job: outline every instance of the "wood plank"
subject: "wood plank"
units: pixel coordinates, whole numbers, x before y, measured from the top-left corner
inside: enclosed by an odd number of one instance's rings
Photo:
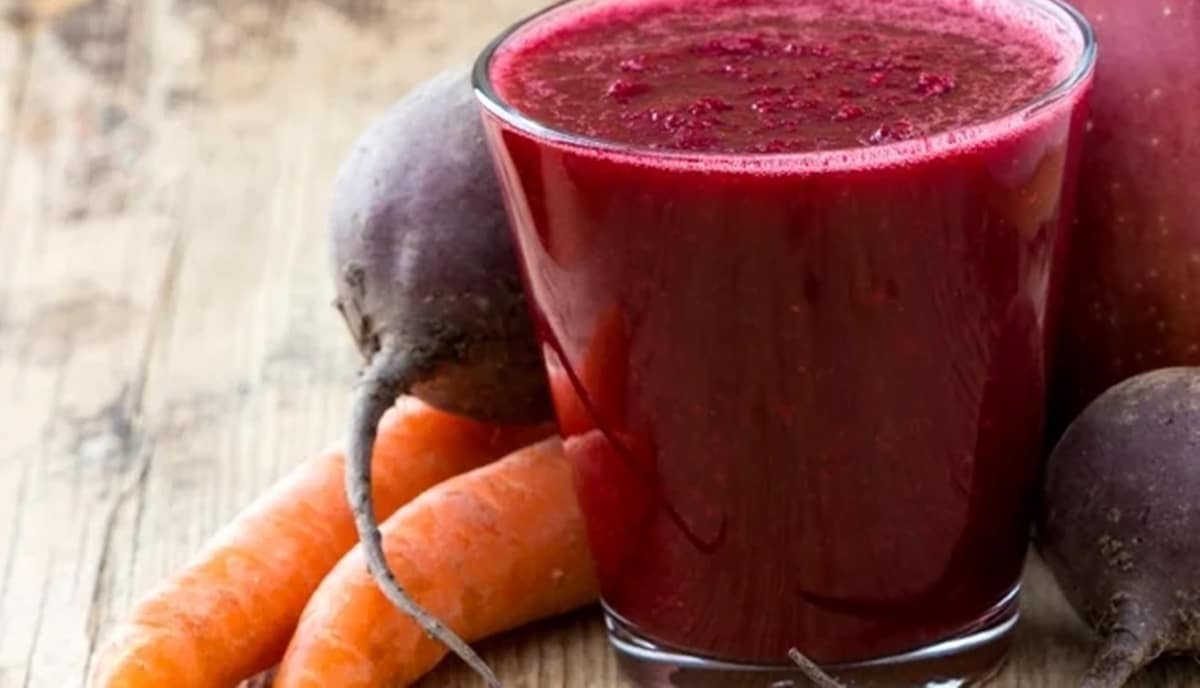
[[[8,173],[23,180],[3,216],[11,285],[3,363],[4,407],[20,408],[30,417],[6,416],[24,431],[3,439],[6,494],[2,494],[6,583],[0,598],[0,685],[80,686],[94,641],[139,595],[179,565],[220,525],[278,475],[338,434],[356,360],[330,304],[321,237],[326,190],[338,157],[363,124],[415,80],[476,50],[447,22],[431,34],[408,22],[437,16],[439,9],[405,7],[393,17],[399,29],[363,34],[378,8],[332,5],[130,2],[89,2],[39,17],[30,31],[32,87],[17,124],[30,135],[16,140]],[[389,68],[386,45],[396,42],[444,41],[430,51],[445,58]],[[349,82],[338,75],[357,70],[370,78]],[[475,26],[480,44],[497,26]]]
[[[9,183],[9,174],[16,145],[16,121],[21,109],[26,90],[32,47],[32,42],[28,27],[28,22],[24,14],[14,10],[6,14],[0,13],[0,210],[3,209]],[[0,306],[7,292],[0,281]],[[8,272],[0,262],[0,280]],[[4,261],[4,254],[0,254],[0,261]],[[0,227],[0,237],[3,231]]]
[[[0,24],[0,688],[81,686],[94,645],[140,595],[182,565],[204,540],[271,482],[339,435],[357,359],[330,303],[323,229],[329,184],[340,157],[358,131],[412,84],[448,64],[469,60],[500,28],[543,3],[538,0],[263,0],[22,0],[22,21]],[[482,650],[512,686],[621,686],[595,609],[484,642]],[[1068,686],[1086,664],[1091,643],[1039,567],[1030,572],[1017,653],[995,686]],[[1200,670],[1179,660],[1157,667],[1135,684],[1147,688],[1197,685]],[[460,687],[479,685],[460,664],[448,661],[420,685]]]
[[[105,557],[111,514],[136,472],[132,461],[139,443],[140,382],[153,348],[159,282],[171,274],[168,245],[147,207],[153,195],[133,192],[141,176],[133,163],[146,143],[127,62],[100,81],[88,67],[93,56],[122,53],[140,40],[119,28],[131,25],[131,5],[112,5],[106,13],[79,17],[66,28],[95,30],[94,55],[68,52],[36,12],[22,27],[6,26],[4,38],[18,42],[24,54],[24,72],[12,83],[0,205],[3,289],[0,305],[0,401],[5,425],[0,458],[0,685],[67,686],[76,683],[89,654],[95,627],[88,613]]]
[[[340,320],[330,306],[332,295],[326,273],[323,219],[330,180],[341,154],[364,123],[410,84],[446,63],[411,64],[389,69],[385,42],[413,43],[422,40],[423,26],[403,24],[391,35],[364,33],[360,8],[280,2],[270,6],[219,3],[187,5],[176,33],[197,37],[203,66],[185,107],[194,112],[185,135],[194,149],[183,156],[193,166],[187,197],[175,215],[187,226],[187,253],[177,275],[178,298],[161,368],[151,377],[146,406],[155,447],[138,515],[116,538],[131,554],[130,566],[114,572],[109,608],[121,611],[134,596],[182,565],[203,540],[291,466],[319,450],[340,433],[356,360]],[[363,74],[364,81],[345,80],[345,73]]]

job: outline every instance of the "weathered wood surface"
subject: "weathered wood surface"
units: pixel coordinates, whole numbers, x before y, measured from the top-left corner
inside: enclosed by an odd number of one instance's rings
[[[447,64],[468,60],[501,27],[539,4],[536,0],[19,0],[0,9],[0,251],[0,688],[80,686],[96,644],[138,596],[184,562],[210,534],[294,463],[315,453],[339,432],[357,359],[330,304],[322,231],[329,184],[339,157],[358,129],[409,86]],[[488,642],[484,653],[515,686],[620,686],[594,610]],[[1085,664],[1089,642],[1044,576],[1036,570],[1029,583],[1019,648],[996,686],[1067,686]],[[1200,668],[1177,660],[1151,671],[1138,685],[1152,687],[1200,685]],[[448,662],[424,686],[476,686],[463,668]]]

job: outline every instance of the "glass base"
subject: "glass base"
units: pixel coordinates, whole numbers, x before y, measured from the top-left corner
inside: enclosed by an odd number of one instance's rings
[[[831,675],[854,688],[958,688],[977,685],[994,677],[1006,659],[1019,613],[1017,601],[1019,589],[1018,584],[968,632],[913,651],[868,661],[822,667]],[[638,688],[802,688],[813,685],[795,665],[764,666],[726,662],[669,648],[638,635],[628,624],[606,609],[609,638],[623,672]]]

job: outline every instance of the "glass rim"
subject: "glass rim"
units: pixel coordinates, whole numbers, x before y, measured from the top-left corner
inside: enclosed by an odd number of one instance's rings
[[[743,168],[748,164],[781,165],[788,167],[813,167],[802,163],[820,162],[819,169],[829,169],[829,159],[860,157],[862,152],[871,151],[871,157],[891,158],[894,153],[909,159],[913,153],[938,152],[977,140],[974,136],[959,138],[963,133],[984,131],[1014,118],[1029,119],[1075,92],[1086,83],[1093,73],[1098,51],[1097,39],[1093,27],[1080,11],[1065,0],[995,0],[1057,12],[1067,25],[1076,29],[1082,45],[1076,63],[1063,78],[1026,103],[994,115],[981,122],[951,128],[918,138],[879,145],[863,145],[826,150],[774,153],[707,151],[690,151],[657,148],[580,134],[548,125],[526,114],[501,96],[492,82],[491,65],[499,49],[518,32],[572,5],[599,4],[610,0],[560,0],[513,23],[488,43],[474,62],[471,77],[476,97],[485,110],[516,129],[531,136],[576,149],[684,164],[719,165],[727,162]]]

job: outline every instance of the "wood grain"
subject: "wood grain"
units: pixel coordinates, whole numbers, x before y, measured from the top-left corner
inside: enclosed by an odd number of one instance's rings
[[[21,0],[0,12],[0,239],[0,688],[81,686],[96,643],[137,597],[179,566],[222,524],[294,463],[312,455],[339,433],[357,360],[332,307],[322,238],[327,192],[339,158],[357,131],[414,82],[451,63],[468,60],[503,26],[541,4],[536,0]],[[594,609],[493,640],[482,649],[512,686],[620,686]],[[1085,664],[1090,642],[1039,568],[1030,574],[1019,648],[996,686],[1067,686]],[[1200,669],[1178,660],[1160,665],[1136,684],[1149,688],[1200,685]],[[476,686],[461,666],[449,662],[421,685]]]

